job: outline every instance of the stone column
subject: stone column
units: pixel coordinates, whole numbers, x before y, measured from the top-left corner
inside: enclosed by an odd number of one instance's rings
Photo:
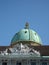
[[[49,65],[49,61],[48,59],[47,65]]]
[[[7,65],[11,65],[11,61],[9,60],[7,64]]]
[[[11,60],[11,65],[16,65],[16,61],[15,60]]]
[[[23,60],[21,61],[22,65],[27,65],[27,60]]]
[[[39,58],[36,62],[36,65],[42,65],[40,64],[40,60]]]
[[[30,60],[27,60],[27,65],[31,65],[31,64]]]
[[[2,65],[2,61],[0,59],[0,65]]]

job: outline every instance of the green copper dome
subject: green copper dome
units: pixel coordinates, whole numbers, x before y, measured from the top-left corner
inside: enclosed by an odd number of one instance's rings
[[[25,29],[20,30],[19,32],[14,35],[11,41],[12,44],[18,41],[31,41],[41,44],[41,40],[38,34],[33,30],[28,28],[27,24],[25,28]]]

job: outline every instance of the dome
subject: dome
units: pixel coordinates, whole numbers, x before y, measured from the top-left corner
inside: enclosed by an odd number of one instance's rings
[[[30,41],[35,42],[39,44],[41,44],[41,40],[38,34],[33,30],[28,28],[28,25],[26,25],[25,29],[23,29],[16,33],[13,37],[11,41],[11,44],[16,43],[18,41]]]

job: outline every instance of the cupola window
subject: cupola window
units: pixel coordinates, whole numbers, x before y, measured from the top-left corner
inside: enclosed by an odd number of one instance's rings
[[[27,31],[24,32],[27,33]]]

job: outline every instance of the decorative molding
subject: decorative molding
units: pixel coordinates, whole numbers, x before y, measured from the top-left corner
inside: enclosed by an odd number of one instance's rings
[[[12,48],[9,48],[4,51],[0,53],[0,55],[4,55],[2,56],[7,55],[5,56],[10,55],[18,55],[16,56],[21,55],[25,55],[25,56],[29,55],[35,57],[36,57],[40,56],[40,52],[34,49],[29,47],[25,44],[24,45],[21,43],[19,44],[18,44]]]

